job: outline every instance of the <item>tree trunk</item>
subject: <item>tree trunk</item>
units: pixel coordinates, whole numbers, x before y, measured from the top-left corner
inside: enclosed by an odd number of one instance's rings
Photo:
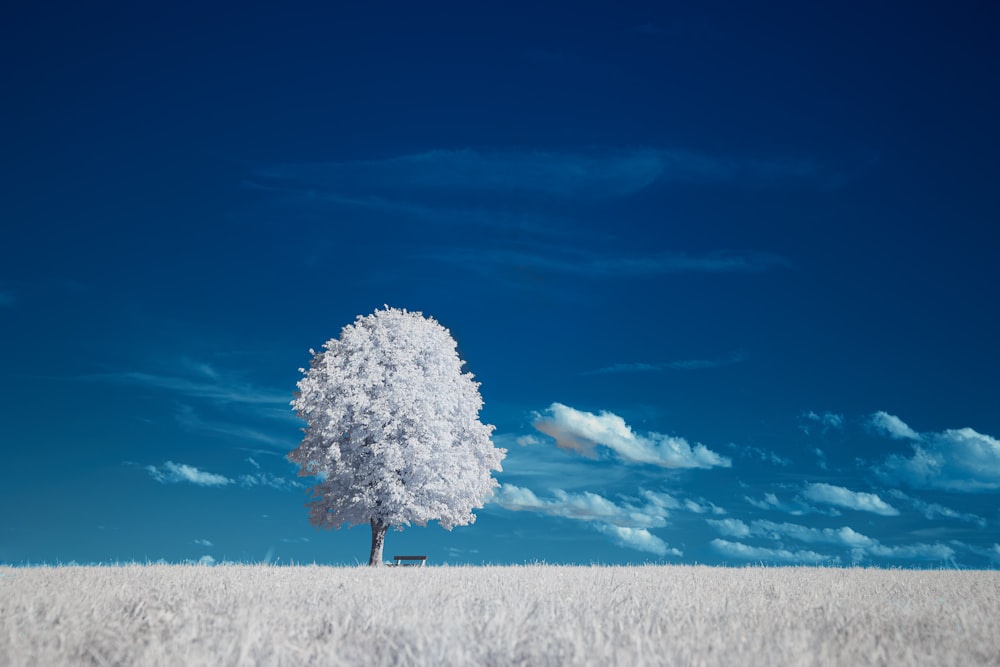
[[[383,550],[385,535],[387,531],[388,525],[377,519],[371,519],[372,539],[369,566],[376,567],[382,565]]]

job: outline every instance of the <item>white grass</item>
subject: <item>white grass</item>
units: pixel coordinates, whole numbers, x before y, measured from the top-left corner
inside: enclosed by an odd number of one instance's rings
[[[800,568],[715,568],[698,566],[570,567],[553,566],[381,568],[132,565],[112,567],[0,568],[0,665],[687,665],[1000,665],[1000,572]]]

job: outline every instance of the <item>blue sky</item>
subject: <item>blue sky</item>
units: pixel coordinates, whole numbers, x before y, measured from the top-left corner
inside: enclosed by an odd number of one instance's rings
[[[993,7],[962,1],[939,6],[706,3],[434,3],[298,3],[285,7],[128,3],[6,8],[0,24],[4,94],[0,266],[0,563],[221,560],[354,563],[367,559],[368,528],[317,532],[308,524],[306,485],[283,455],[297,445],[301,426],[287,406],[308,354],[356,318],[386,304],[431,314],[451,330],[481,389],[497,444],[508,449],[499,492],[473,525],[447,532],[434,525],[389,533],[385,553],[425,552],[433,563],[742,563],[990,567],[1000,566],[1000,412],[997,407],[1000,271],[996,259],[999,36]]]

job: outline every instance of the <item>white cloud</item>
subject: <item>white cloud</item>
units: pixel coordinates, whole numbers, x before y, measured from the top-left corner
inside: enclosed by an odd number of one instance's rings
[[[877,432],[895,439],[920,440],[921,436],[898,417],[883,411],[879,411],[871,415],[869,419],[869,423]]]
[[[585,521],[595,521],[620,527],[635,528],[661,527],[666,525],[665,517],[666,513],[662,508],[652,504],[642,507],[627,505],[618,505],[602,496],[591,492],[569,493],[559,489],[552,490],[553,499],[541,499],[532,490],[504,483],[495,493],[491,502],[511,511],[532,511],[548,515]]]
[[[541,444],[541,441],[536,437],[532,435],[523,435],[518,437],[517,437],[515,441],[517,445],[524,447],[525,446],[531,446]]]
[[[214,545],[212,542],[206,539],[194,539],[194,544],[205,547],[213,547]]]
[[[791,563],[815,564],[832,560],[829,556],[806,550],[794,551],[751,546],[741,543],[718,539],[714,539],[711,543],[717,550],[726,555],[744,560],[761,561],[773,561]]]
[[[951,547],[941,544],[926,544],[922,543],[891,546],[882,543],[847,526],[836,528],[816,528],[790,523],[779,523],[761,520],[754,521],[749,525],[737,520],[708,520],[707,523],[715,528],[722,535],[736,538],[757,537],[780,542],[786,538],[809,544],[830,544],[843,548],[850,549],[855,560],[860,560],[867,555],[885,558],[923,560],[947,560],[953,557],[955,552]],[[741,545],[745,549],[750,550],[758,548]],[[775,551],[769,548],[764,551]]]
[[[196,398],[208,399],[223,404],[273,405],[282,407],[284,412],[291,414],[291,409],[287,407],[291,399],[290,394],[260,389],[234,378],[220,379],[218,374],[207,365],[203,365],[197,378],[190,378],[152,374],[143,372],[126,372],[99,374],[82,376],[82,380],[100,381],[143,386],[174,392]],[[180,363],[188,368],[192,368],[192,362],[184,361]]]
[[[305,485],[297,481],[287,478],[277,476],[267,472],[259,472],[254,474],[247,474],[241,475],[238,479],[239,484],[244,487],[251,487],[262,486],[282,490],[288,490],[294,488],[301,488]]]
[[[771,510],[784,512],[796,516],[814,513],[826,514],[836,516],[841,513],[837,510],[832,508],[825,510],[821,510],[805,502],[800,498],[796,498],[790,501],[784,501],[779,499],[774,493],[768,492],[760,500],[745,495],[745,501],[752,506],[764,510]]]
[[[933,489],[962,492],[991,492],[1000,490],[1000,440],[968,428],[960,428],[937,433],[926,433],[918,436],[919,440],[913,443],[912,456],[892,455],[876,468],[876,473],[886,481],[904,483],[914,488]]]
[[[661,556],[670,555],[679,557],[684,554],[676,548],[671,548],[661,539],[653,535],[646,528],[634,528],[618,526],[607,524],[598,524],[594,527],[600,532],[611,537],[620,546],[653,553]]]
[[[699,443],[692,447],[684,438],[651,432],[645,435],[635,434],[621,417],[609,412],[593,413],[577,410],[559,403],[553,403],[549,408],[546,415],[539,415],[535,423],[536,429],[554,438],[560,448],[571,450],[592,458],[596,457],[596,446],[602,446],[612,450],[622,459],[629,462],[650,464],[668,468],[693,468],[730,467],[731,460],[716,453]]]
[[[929,520],[940,518],[952,519],[976,524],[984,528],[988,522],[985,518],[975,514],[969,513],[964,513],[942,505],[938,503],[929,503],[920,499],[912,497],[895,488],[888,493],[894,497],[909,502]]]
[[[145,468],[155,480],[161,483],[189,483],[201,486],[211,487],[224,486],[232,483],[232,480],[224,476],[199,470],[198,468],[185,464],[178,464],[168,460],[160,467],[150,465]]]
[[[729,518],[720,520],[710,519],[706,522],[715,528],[721,534],[728,537],[741,538],[749,537],[751,533],[749,526],[741,520]]]
[[[670,495],[647,492],[642,493],[650,501],[644,506],[617,504],[597,494],[586,492],[575,494],[556,489],[552,491],[552,498],[539,498],[532,490],[504,483],[494,495],[491,502],[511,511],[527,511],[588,522],[593,528],[610,537],[620,546],[662,555],[682,556],[682,552],[669,546],[661,539],[650,533],[649,528],[665,526]]]
[[[817,425],[823,434],[832,429],[839,430],[843,428],[844,423],[844,419],[842,415],[830,412],[817,413],[813,411],[801,414],[802,423],[800,425],[801,430],[807,434],[810,434],[813,424]]]
[[[854,510],[870,512],[886,516],[897,516],[899,511],[881,499],[877,494],[862,492],[857,492],[841,487],[825,483],[810,483],[806,487],[802,495],[808,500],[819,503],[827,504]]]

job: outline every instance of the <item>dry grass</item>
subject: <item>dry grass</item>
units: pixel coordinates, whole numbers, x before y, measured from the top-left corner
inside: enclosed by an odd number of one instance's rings
[[[564,567],[559,566],[384,568],[134,565],[118,567],[0,568],[0,665],[19,665],[893,665],[1000,665],[1000,572],[800,568],[716,568],[696,566]]]

